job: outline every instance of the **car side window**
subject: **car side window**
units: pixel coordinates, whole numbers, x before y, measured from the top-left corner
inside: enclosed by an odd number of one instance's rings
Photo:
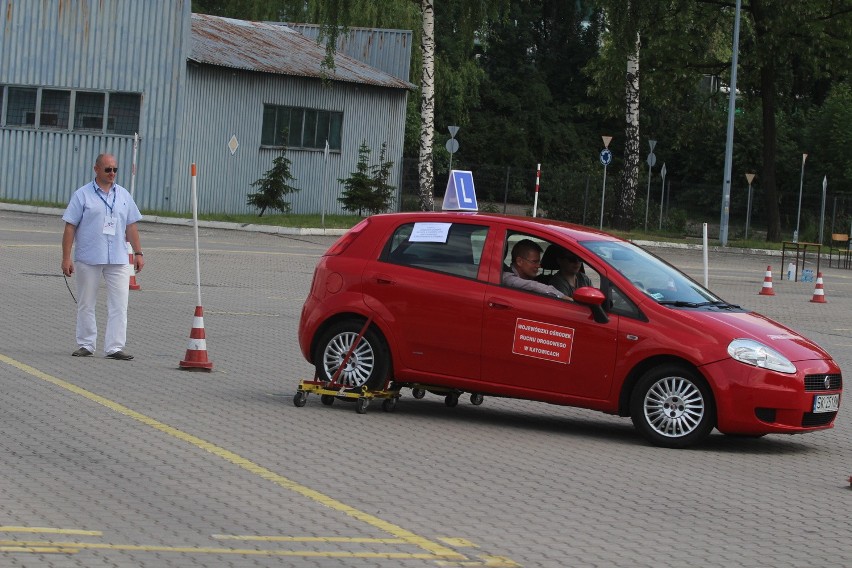
[[[430,222],[428,223],[409,223],[399,226],[391,237],[383,252],[382,260],[399,265],[435,271],[467,278],[477,277],[488,230],[487,226],[459,223],[451,223]]]

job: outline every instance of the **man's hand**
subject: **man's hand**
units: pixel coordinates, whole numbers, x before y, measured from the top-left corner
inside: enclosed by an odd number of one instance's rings
[[[71,276],[74,272],[74,267],[73,262],[69,259],[63,259],[62,264],[62,270],[63,274],[67,277]]]

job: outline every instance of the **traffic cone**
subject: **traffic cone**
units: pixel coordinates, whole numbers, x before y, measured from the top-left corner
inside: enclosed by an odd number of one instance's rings
[[[771,266],[767,266],[764,281],[761,289],[758,295],[765,295],[774,296],[775,293],[773,289],[772,276]]]
[[[824,293],[822,273],[818,271],[815,288],[812,299],[809,301],[816,303],[827,303],[825,297]]]
[[[205,333],[203,319],[203,308],[196,305],[193,325],[188,346],[184,360],[181,361],[179,365],[181,369],[211,371],[214,365],[208,360],[207,355]]]
[[[140,290],[141,286],[137,283],[136,278],[134,256],[132,247],[128,241],[126,247],[128,251],[129,260],[132,270],[130,278],[129,289],[135,291]]]

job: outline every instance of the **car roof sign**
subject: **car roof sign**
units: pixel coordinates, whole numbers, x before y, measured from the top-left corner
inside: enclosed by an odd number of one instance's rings
[[[452,170],[449,176],[442,207],[442,210],[449,211],[478,211],[472,172],[468,171]]]

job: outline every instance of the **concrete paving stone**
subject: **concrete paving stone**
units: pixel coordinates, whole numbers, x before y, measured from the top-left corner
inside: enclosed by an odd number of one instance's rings
[[[704,446],[684,452],[647,447],[627,419],[539,403],[489,398],[478,408],[463,400],[452,410],[433,394],[418,402],[405,393],[394,414],[384,413],[374,402],[366,416],[357,415],[351,405],[324,406],[312,395],[304,409],[290,402],[298,380],[313,373],[298,350],[294,335],[315,262],[334,238],[273,236],[202,228],[202,301],[213,373],[190,373],[176,369],[185,352],[196,299],[192,229],[142,223],[147,265],[139,277],[143,290],[131,293],[127,349],[138,357],[127,364],[96,358],[72,359],[74,304],[58,271],[61,224],[56,217],[0,211],[0,248],[5,270],[0,273],[0,320],[6,328],[1,354],[231,452],[286,479],[429,539],[466,538],[480,547],[463,553],[503,555],[525,566],[681,566],[674,560],[661,562],[659,552],[674,545],[693,545],[693,566],[852,566],[846,509],[838,506],[849,493],[852,415],[842,408],[834,430],[803,436],[740,440],[714,433]],[[220,547],[213,534],[386,537],[388,533],[291,491],[199,448],[0,362],[0,526],[49,526],[104,531],[99,543]],[[723,297],[782,321],[818,341],[847,369],[852,363],[852,271],[823,268],[828,304],[810,304],[813,284],[780,281],[780,257],[711,252],[710,285]],[[435,560],[274,557],[88,550],[71,556],[0,554],[12,566],[209,566],[435,566]],[[224,546],[300,550],[363,550],[369,545],[238,542]],[[653,249],[701,281],[701,251]],[[773,265],[776,297],[757,296],[767,263]],[[396,544],[390,550],[412,550]]]

